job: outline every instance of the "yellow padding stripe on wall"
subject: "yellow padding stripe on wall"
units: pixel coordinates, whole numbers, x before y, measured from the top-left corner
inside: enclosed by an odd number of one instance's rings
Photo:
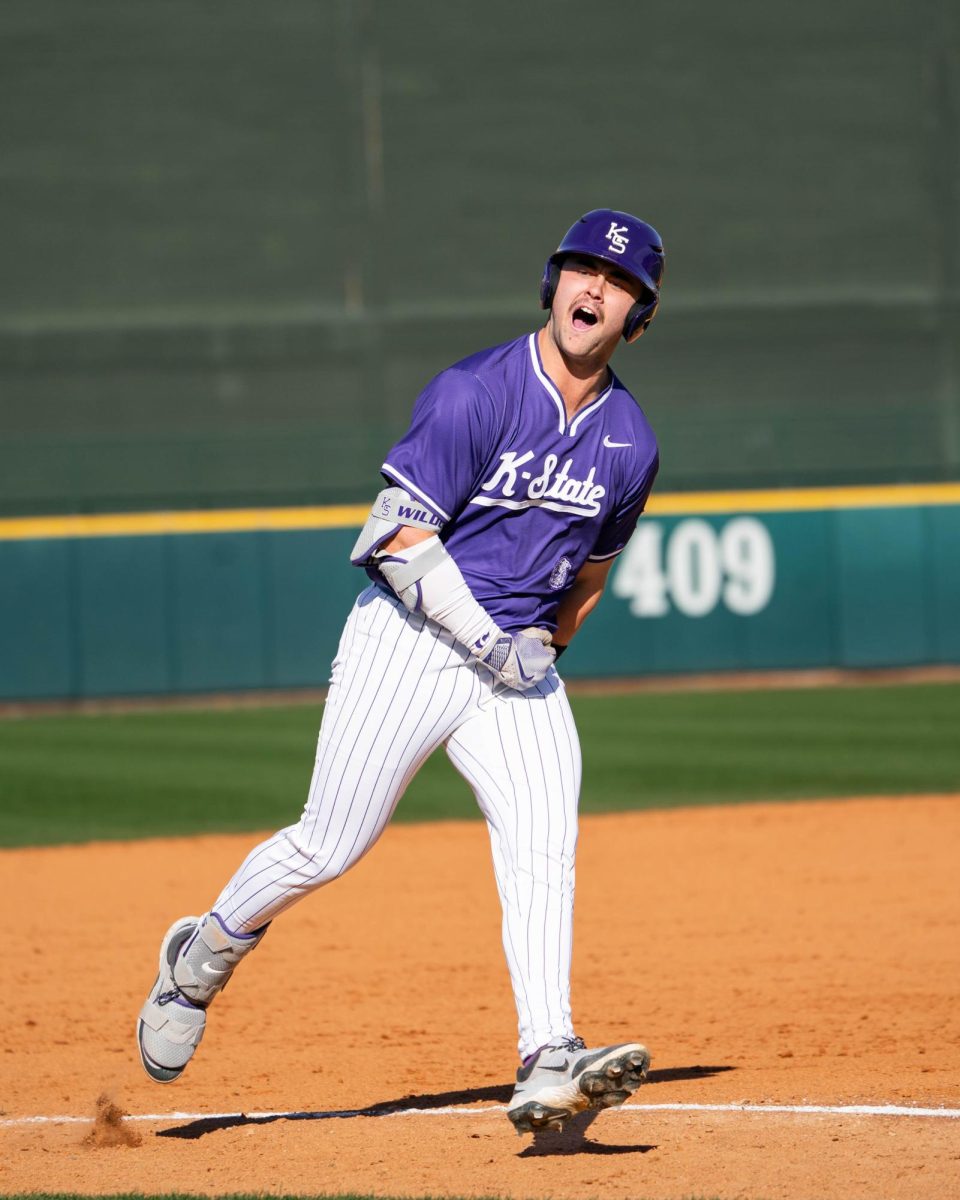
[[[243,531],[342,528],[361,527],[370,511],[370,506],[352,506],[211,510],[57,516],[0,519],[0,540],[12,540],[204,533]]]
[[[646,510],[652,515],[680,515],[697,513],[778,512],[870,508],[954,505],[960,503],[960,483],[883,485],[752,491],[669,493],[658,497],[655,491]]]
[[[47,516],[0,519],[0,541],[16,540],[134,536],[272,530],[360,528],[369,512],[369,505],[338,506]],[[650,516],[701,514],[781,512],[840,509],[948,505],[960,504],[960,483],[716,492],[654,493],[647,510]]]

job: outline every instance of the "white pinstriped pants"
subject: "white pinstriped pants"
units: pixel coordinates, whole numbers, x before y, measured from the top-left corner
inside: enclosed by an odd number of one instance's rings
[[[282,830],[253,850],[213,905],[227,926],[237,932],[253,932],[310,892],[343,874],[375,844],[415,772],[440,744],[473,790],[489,828],[497,886],[503,911],[502,937],[518,1012],[520,1053],[523,1057],[557,1036],[573,1036],[569,989],[578,804],[581,767],[579,741],[562,682],[554,670],[535,688],[520,693],[498,683],[439,625],[407,611],[399,601],[373,585],[359,596],[345,627],[334,664],[309,795],[299,823]]]

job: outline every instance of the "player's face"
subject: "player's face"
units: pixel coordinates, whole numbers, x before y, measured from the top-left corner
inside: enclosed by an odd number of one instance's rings
[[[625,319],[631,307],[640,297],[642,289],[640,284],[620,268],[603,260],[577,255],[569,255],[562,264],[548,324],[550,334],[561,353],[573,360],[609,359],[622,333]]]

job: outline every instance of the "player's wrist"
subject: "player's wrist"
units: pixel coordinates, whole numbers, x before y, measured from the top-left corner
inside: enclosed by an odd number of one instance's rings
[[[504,638],[510,639],[510,635],[495,624],[479,603],[478,608],[484,615],[486,619],[477,633],[476,637],[467,636],[459,638],[473,656],[481,661],[488,657],[494,646]]]

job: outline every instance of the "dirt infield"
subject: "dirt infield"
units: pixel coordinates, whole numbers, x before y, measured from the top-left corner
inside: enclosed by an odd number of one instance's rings
[[[960,1120],[928,1116],[776,1111],[774,1105],[960,1107],[960,796],[688,810],[584,818],[578,867],[574,1000],[580,1033],[593,1043],[640,1036],[653,1052],[651,1078],[633,1105],[756,1105],[766,1110],[631,1107],[549,1141],[518,1140],[502,1114],[515,1064],[515,1021],[499,940],[499,916],[484,827],[465,823],[394,827],[355,872],[283,917],[215,1006],[206,1040],[181,1082],[161,1088],[142,1075],[132,1038],[136,1013],[153,977],[158,940],[173,917],[204,908],[256,838],[241,836],[0,852],[5,922],[0,952],[5,997],[0,1049],[0,1191],[280,1192],[543,1197],[888,1198],[950,1196],[960,1191]],[[25,1123],[23,1118],[71,1116],[86,1120]],[[279,1119],[230,1116],[267,1112],[290,1114]]]

